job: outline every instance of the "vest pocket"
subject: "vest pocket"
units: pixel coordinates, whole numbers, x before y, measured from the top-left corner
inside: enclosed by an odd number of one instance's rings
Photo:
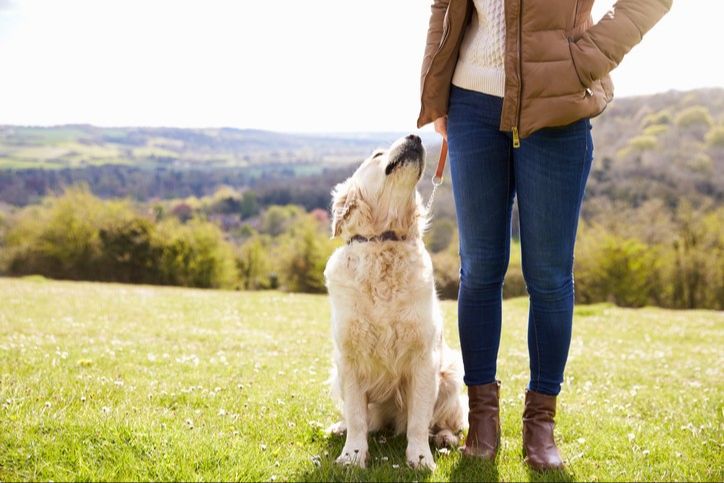
[[[571,66],[575,72],[580,84],[584,90],[584,98],[586,94],[591,95],[590,86],[585,84],[581,78],[577,68],[573,57],[571,44],[573,40],[570,36],[566,39],[568,40],[569,56]]]

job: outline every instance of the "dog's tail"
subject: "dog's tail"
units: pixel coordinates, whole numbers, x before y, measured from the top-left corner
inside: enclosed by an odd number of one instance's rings
[[[467,398],[463,392],[463,378],[464,370],[460,352],[446,346],[443,351],[443,359],[441,368],[439,393],[434,410],[433,421],[433,426],[439,429],[448,429],[455,433],[461,431],[467,427],[467,417],[468,407]]]

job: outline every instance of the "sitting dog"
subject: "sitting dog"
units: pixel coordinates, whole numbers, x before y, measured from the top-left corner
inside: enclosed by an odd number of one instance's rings
[[[368,457],[367,432],[388,428],[407,435],[406,459],[412,467],[435,469],[429,442],[431,434],[436,445],[456,446],[467,421],[467,404],[462,393],[463,368],[460,353],[449,348],[443,339],[443,320],[434,283],[432,261],[421,238],[431,221],[416,187],[424,170],[425,151],[419,136],[410,135],[396,141],[388,150],[377,150],[357,168],[351,177],[335,186],[332,191],[332,237],[341,237],[346,243],[335,251],[327,262],[324,273],[332,311],[332,329],[334,345],[334,366],[331,380],[333,392],[344,419],[329,430],[339,434],[346,432],[346,442],[337,462],[365,467]]]

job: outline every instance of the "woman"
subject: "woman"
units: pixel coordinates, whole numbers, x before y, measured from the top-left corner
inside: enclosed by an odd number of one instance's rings
[[[436,129],[448,142],[452,183],[460,238],[460,283],[458,303],[459,330],[470,406],[469,429],[464,454],[494,460],[500,441],[499,396],[500,381],[496,381],[496,362],[500,338],[502,285],[509,258],[513,196],[518,198],[523,273],[530,298],[528,326],[530,378],[525,395],[523,419],[523,447],[527,463],[535,470],[562,468],[563,464],[553,436],[555,410],[570,345],[574,299],[573,256],[580,206],[593,157],[590,118],[601,113],[614,96],[609,73],[652,26],[671,8],[671,0],[621,0],[594,26],[590,12],[594,0],[433,0],[421,80],[421,110],[418,127],[433,121]]]

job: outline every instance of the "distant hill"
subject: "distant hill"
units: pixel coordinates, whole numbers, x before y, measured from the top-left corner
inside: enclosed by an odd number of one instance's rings
[[[724,200],[724,89],[714,88],[682,92],[675,91],[649,96],[632,97],[615,100],[593,123],[595,159],[588,196],[619,200],[636,206],[651,198],[659,198],[672,207],[682,195],[695,204],[720,203]]]
[[[303,163],[341,163],[358,160],[360,156],[377,147],[383,146],[405,133],[361,133],[293,134],[250,129],[219,128],[215,129],[149,128],[105,128],[86,125],[65,125],[52,127],[0,126],[0,170],[7,170],[80,168],[103,165],[121,165],[143,167],[162,167],[170,169],[247,167],[268,164]]]
[[[96,194],[105,197],[130,196],[139,200],[209,195],[223,184],[241,190],[249,188],[269,194],[264,200],[302,203],[307,209],[327,207],[331,185],[350,174],[356,165],[374,148],[385,146],[405,133],[334,133],[313,135],[237,129],[105,128],[83,125],[69,125],[54,127],[0,126],[0,202],[22,205],[38,201],[45,194],[78,182],[86,182]],[[635,207],[654,197],[672,208],[683,197],[697,205],[720,204],[724,196],[724,89],[713,88],[682,92],[673,91],[655,95],[615,99],[599,117],[593,118],[595,157],[587,192],[584,216],[622,204]],[[454,208],[448,180],[439,192],[436,208],[441,216],[453,216]],[[428,148],[427,177],[432,174],[438,151],[438,135],[425,130],[424,139]],[[425,195],[429,192],[429,182],[419,185]]]

